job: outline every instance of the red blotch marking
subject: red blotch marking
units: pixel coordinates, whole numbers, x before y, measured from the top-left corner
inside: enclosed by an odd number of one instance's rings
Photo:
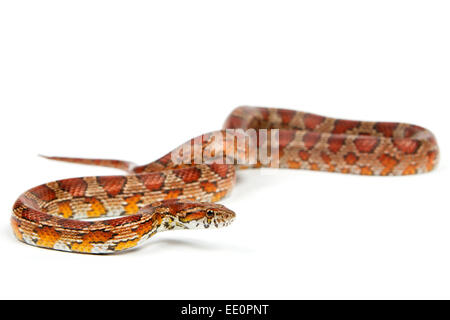
[[[122,176],[102,176],[97,178],[98,182],[104,189],[109,195],[114,196],[121,192],[122,189],[126,182],[126,178]]]
[[[34,221],[39,223],[43,221],[47,221],[51,219],[53,217],[52,216],[46,213],[38,211],[31,209],[24,209],[21,214],[22,218],[23,218],[30,221]]]
[[[304,117],[304,123],[306,128],[310,130],[313,130],[325,120],[325,117],[317,115],[311,114],[306,114]]]
[[[282,120],[282,123],[286,125],[290,122],[296,113],[296,111],[283,109],[279,109],[281,110],[278,110],[278,114],[279,114]]]
[[[334,130],[331,132],[337,134],[342,134],[359,126],[361,122],[349,120],[336,120]]]
[[[175,200],[171,200],[173,201],[167,200],[169,201],[165,201],[165,203],[168,207],[170,211],[170,213],[174,215],[177,214],[177,213],[190,208],[196,207],[199,204],[186,202],[182,202]]]
[[[58,221],[58,225],[64,228],[79,230],[86,228],[92,225],[92,222],[78,220],[70,219],[59,219]]]
[[[223,178],[224,178],[227,176],[228,170],[228,166],[230,165],[222,164],[218,164],[214,163],[214,164],[209,165],[210,169],[218,175]]]
[[[22,195],[14,204],[13,207],[13,211],[16,211],[17,209],[22,207],[25,203],[24,204],[23,199],[26,198]]]
[[[303,137],[303,141],[305,145],[305,147],[309,150],[311,150],[317,143],[320,140],[321,134],[317,132],[307,132]]]
[[[244,120],[241,118],[237,116],[232,115],[230,116],[229,116],[225,123],[224,127],[227,128],[233,129],[236,128],[242,128]]]
[[[259,111],[261,115],[263,120],[267,121],[269,118],[269,110],[266,108],[262,108],[260,109],[259,110]]]
[[[332,134],[328,140],[328,144],[329,144],[328,148],[331,152],[336,153],[340,150],[344,143],[346,138],[345,135],[340,135]]]
[[[79,197],[84,196],[85,192],[87,188],[87,183],[81,178],[74,178],[70,179],[67,179],[59,181],[58,182],[59,185],[61,189],[65,191],[70,193],[71,195],[75,197]]]
[[[139,221],[142,217],[142,215],[140,214],[137,214],[129,216],[110,220],[108,221],[102,221],[112,226],[118,226],[127,224]]]
[[[404,139],[394,139],[394,144],[396,148],[403,152],[407,154],[412,154],[416,152],[420,146],[420,142],[417,140],[406,138],[402,138]]]
[[[148,173],[150,174],[145,174],[139,175],[137,176],[139,180],[143,183],[146,188],[151,191],[160,190],[163,185],[165,180],[165,176],[161,173]]]
[[[172,157],[171,153],[169,153],[159,159],[157,161],[164,165],[166,165],[171,161],[171,157]]]
[[[379,139],[378,137],[368,136],[359,136],[354,142],[355,145],[358,150],[362,153],[370,153],[374,151],[378,145],[379,143]]]
[[[39,205],[36,200],[24,195],[21,195],[18,201],[17,200],[14,206],[14,210],[22,206],[22,204],[28,207],[33,208],[39,208]]]
[[[286,147],[293,139],[294,139],[296,130],[279,130],[279,147],[282,148]]]
[[[375,129],[386,137],[393,137],[393,134],[395,130],[398,126],[398,123],[382,122],[380,122],[375,125]]]
[[[137,167],[133,169],[133,172],[137,174],[143,173],[146,167],[147,166],[139,166],[141,167]]]
[[[52,189],[45,185],[41,185],[30,190],[30,194],[31,193],[41,200],[46,202],[49,201],[56,199],[56,195],[54,191]]]
[[[200,178],[201,174],[201,170],[195,167],[190,167],[192,168],[186,168],[175,170],[173,171],[176,176],[180,178],[186,183],[190,183],[196,181]]]
[[[404,137],[406,138],[410,138],[417,133],[421,131],[424,131],[425,129],[421,127],[414,125],[410,125],[409,127],[405,128],[404,133]]]

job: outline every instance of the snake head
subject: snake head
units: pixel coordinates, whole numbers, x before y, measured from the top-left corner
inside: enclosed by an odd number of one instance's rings
[[[207,228],[211,226],[217,228],[227,226],[233,222],[235,218],[235,213],[231,210],[222,205],[218,204],[210,203],[206,203],[203,208],[200,209],[200,212],[206,216],[203,219],[204,227]]]
[[[222,205],[214,203],[198,202],[194,202],[186,200],[165,200],[158,205],[160,209],[159,211],[169,217],[172,217],[174,221],[178,222],[176,226],[178,228],[186,229],[207,228],[211,227],[216,228],[227,226],[235,219],[235,213],[231,210]]]

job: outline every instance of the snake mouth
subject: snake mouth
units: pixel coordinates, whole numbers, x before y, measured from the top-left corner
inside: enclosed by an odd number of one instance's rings
[[[236,216],[235,212],[221,205],[220,204],[221,208],[220,213],[216,218],[216,221],[218,225],[218,227],[225,227],[229,225],[235,220]]]
[[[233,215],[223,220],[219,220],[212,223],[211,226],[216,227],[214,228],[219,228],[226,227],[233,223],[235,219],[235,215],[233,211]]]

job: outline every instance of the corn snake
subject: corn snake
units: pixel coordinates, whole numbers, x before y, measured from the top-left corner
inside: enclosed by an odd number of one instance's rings
[[[128,249],[137,246],[158,232],[177,229],[191,229],[228,226],[235,217],[234,212],[216,202],[228,194],[235,181],[235,168],[273,167],[315,170],[366,175],[407,175],[431,171],[438,164],[439,150],[435,137],[430,131],[418,126],[401,123],[355,121],[330,118],[292,110],[250,107],[238,107],[228,116],[222,130],[206,134],[188,141],[174,151],[147,165],[138,166],[130,162],[118,160],[48,157],[53,160],[112,167],[125,170],[128,175],[86,177],[66,179],[51,182],[32,188],[21,195],[14,204],[11,221],[15,236],[20,240],[31,245],[65,251],[85,253],[110,253]],[[270,134],[276,132],[277,161],[246,163],[238,161],[242,158],[248,158],[251,144],[245,143],[239,148],[235,145],[236,136],[229,136],[226,129],[237,129],[238,136],[245,130],[266,130]],[[192,155],[186,161],[176,162],[173,155],[190,146],[204,152],[213,145],[212,162],[199,164]],[[258,136],[256,148],[273,150],[274,145],[266,135],[265,140]],[[234,157],[230,162],[230,153]]]

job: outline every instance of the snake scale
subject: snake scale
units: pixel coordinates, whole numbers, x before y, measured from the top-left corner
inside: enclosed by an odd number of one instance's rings
[[[48,157],[49,159],[118,168],[127,171],[127,175],[86,177],[65,179],[51,182],[29,189],[18,198],[13,207],[11,222],[15,237],[30,245],[64,251],[86,253],[111,253],[135,247],[158,232],[169,230],[228,226],[233,220],[236,214],[222,205],[214,203],[228,194],[235,181],[235,169],[269,167],[315,170],[366,175],[408,175],[431,171],[438,164],[439,150],[435,137],[431,132],[421,127],[404,123],[355,121],[330,118],[292,110],[254,107],[237,107],[227,118],[222,130],[206,134],[188,141],[180,147],[151,163],[141,166],[125,161],[116,160]],[[240,162],[243,158],[248,159],[251,150],[249,141],[236,147],[236,139],[246,131],[252,129],[259,131],[266,130],[266,135],[257,137],[256,147],[258,152],[264,148],[273,151],[274,143],[269,137],[276,136],[277,159],[268,161]],[[195,153],[186,157],[183,153],[186,147],[202,152],[209,151],[209,162],[198,162]],[[183,155],[183,162],[173,160],[178,156]],[[234,137],[227,133],[233,129],[237,133]]]

